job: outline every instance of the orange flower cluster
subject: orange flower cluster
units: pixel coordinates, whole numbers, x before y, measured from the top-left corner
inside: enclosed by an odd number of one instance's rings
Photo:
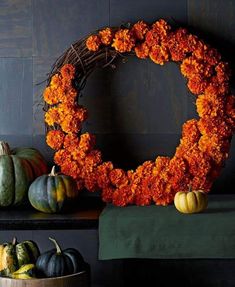
[[[59,150],[63,145],[64,140],[65,136],[65,134],[60,130],[51,130],[47,133],[46,137],[46,141],[47,145],[51,147],[51,148],[55,150]]]
[[[111,162],[102,162],[101,152],[95,148],[95,137],[88,133],[78,135],[82,124],[87,118],[87,110],[77,104],[77,92],[72,85],[75,74],[75,68],[70,65],[65,65],[60,72],[52,77],[50,84],[44,91],[44,100],[51,106],[45,115],[46,124],[55,128],[47,134],[47,142],[49,146],[56,150],[54,158],[56,164],[61,167],[61,171],[71,176],[77,180],[78,189],[85,188],[90,191],[101,190],[103,200],[119,206],[125,206],[129,204],[148,205],[153,202],[158,205],[167,205],[173,202],[174,196],[177,191],[187,191],[190,184],[194,189],[201,189],[207,192],[211,189],[213,181],[218,177],[228,155],[232,135],[235,129],[235,96],[230,95],[229,85],[230,71],[227,63],[221,61],[221,56],[216,49],[211,47],[183,28],[173,30],[165,20],[160,19],[150,26],[143,21],[138,21],[129,29],[118,29],[106,28],[87,38],[86,43],[88,50],[95,52],[104,46],[110,49],[114,49],[119,53],[134,51],[138,58],[144,59],[149,57],[154,63],[162,65],[169,60],[179,62],[181,72],[188,81],[187,85],[190,91],[197,96],[196,101],[196,107],[200,120],[192,119],[184,123],[180,143],[173,158],[158,156],[155,161],[146,161],[135,170],[125,171],[119,168],[115,168]]]
[[[47,125],[55,128],[59,126],[64,133],[76,133],[80,131],[82,122],[86,121],[87,115],[87,110],[83,107],[76,104],[76,101],[78,94],[76,90],[73,85],[73,80],[75,76],[75,69],[72,65],[68,64],[62,67],[60,74],[56,74],[53,76],[49,85],[45,90],[43,95],[45,101],[50,107],[45,114],[45,121]]]

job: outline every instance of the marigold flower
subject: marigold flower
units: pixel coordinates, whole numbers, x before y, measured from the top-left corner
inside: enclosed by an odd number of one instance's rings
[[[203,152],[210,156],[217,165],[221,165],[223,162],[228,156],[229,148],[230,148],[230,144],[229,140],[222,140],[219,136],[215,135],[204,135],[200,138],[199,145],[199,149]]]
[[[189,89],[192,93],[196,95],[204,93],[207,86],[208,86],[208,82],[205,78],[200,76],[201,75],[196,75],[189,79],[189,80],[187,85]]]
[[[200,138],[201,134],[198,128],[198,121],[196,119],[192,119],[190,120],[189,120],[183,124],[182,133],[182,138],[187,140],[190,144],[191,145],[198,142],[199,138]]]
[[[192,132],[192,135],[187,137],[188,136],[180,138],[180,143],[178,147],[176,149],[175,156],[179,158],[184,157],[185,154],[189,152],[191,151],[189,150],[196,148],[198,146],[198,142],[200,138],[201,134],[197,139],[196,134],[194,139],[193,134]]]
[[[147,44],[146,43],[142,43],[137,45],[136,44],[135,50],[136,56],[139,58],[143,59],[148,57],[149,55],[149,48]]]
[[[110,171],[109,176],[111,182],[114,186],[118,187],[122,187],[128,184],[128,178],[124,170],[120,169],[114,169]]]
[[[184,177],[180,178],[177,175],[177,174],[172,175],[172,178],[170,180],[172,189],[176,192],[175,193],[179,191],[188,191],[188,187],[190,183],[191,179],[191,175],[188,174],[190,173],[186,173]]]
[[[45,121],[49,126],[53,126],[55,124],[59,124],[60,122],[60,115],[58,111],[57,107],[51,107],[53,108],[48,108],[50,109],[46,112],[44,118],[45,116]]]
[[[207,116],[212,117],[223,116],[224,113],[225,99],[212,94],[207,94],[205,95],[201,95],[197,97],[196,103],[197,111],[200,117],[205,117]]]
[[[85,165],[89,165],[93,167],[95,167],[100,164],[101,164],[102,160],[102,155],[100,151],[98,150],[92,150],[90,153],[89,152],[85,158]]]
[[[115,188],[108,186],[106,188],[105,186],[102,190],[102,200],[107,203],[111,203],[113,199],[113,194],[115,190]]]
[[[203,190],[205,192],[209,192],[211,188],[213,182],[205,176],[199,177],[200,176],[196,176],[191,180],[190,184],[193,190]]]
[[[87,154],[78,147],[75,146],[72,148],[67,149],[71,151],[71,153],[73,160],[77,161],[77,163],[81,166],[83,166],[85,161],[86,155]]]
[[[59,150],[63,145],[65,135],[62,131],[58,130],[51,130],[47,133],[46,137],[46,141],[47,145],[51,147],[51,148],[55,150]]]
[[[80,136],[79,149],[80,149],[85,152],[88,152],[92,150],[95,145],[95,140],[96,142],[95,136],[90,134],[91,133],[85,133]]]
[[[184,159],[182,158],[173,157],[170,161],[169,164],[167,171],[169,173],[167,176],[166,180],[170,180],[168,178],[170,173],[170,179],[171,177],[170,183],[172,184],[173,182],[176,183],[180,181],[184,178],[185,178],[187,170],[187,166]]]
[[[196,75],[200,75],[204,77],[210,77],[212,74],[213,70],[211,65],[209,65],[201,60],[198,59],[192,56],[184,59],[180,67],[181,68],[181,72],[185,77],[190,78],[194,77]]]
[[[130,184],[130,187],[133,194],[135,194],[137,190],[137,189],[141,188],[139,186],[141,182],[141,180],[143,176],[143,175],[133,171],[128,171],[127,174]]]
[[[199,44],[200,46],[200,41],[197,36],[193,34],[189,34],[189,36],[188,34],[186,38],[185,36],[185,40],[187,43],[188,44],[184,46],[187,46],[187,49],[188,53],[192,53],[198,46]]]
[[[149,56],[151,60],[157,64],[163,65],[163,64],[169,60],[169,54],[167,49],[166,46],[162,45],[156,45],[152,47],[149,53]]]
[[[212,94],[220,96],[222,96],[228,93],[229,91],[229,86],[227,82],[224,82],[220,83],[218,78],[216,77],[218,76],[213,76],[210,80],[206,88],[205,89],[205,94]]]
[[[165,21],[166,20],[161,19],[157,21],[152,25],[152,27],[153,31],[157,33],[158,34],[161,41],[165,40],[168,34],[171,29],[170,25]]]
[[[106,46],[110,45],[112,43],[113,37],[114,37],[113,32],[111,28],[106,28],[104,29],[99,31],[99,34],[102,45],[103,43]]]
[[[182,28],[180,28],[175,31],[170,33],[169,34],[165,42],[167,47],[168,47],[171,57],[173,61],[182,61],[187,55],[187,53],[191,52],[194,47],[195,46],[191,45],[195,40],[196,43],[196,38],[194,38],[190,35],[189,35],[187,30]]]
[[[229,66],[227,62],[219,62],[217,66],[216,65],[215,70],[217,74],[217,78],[219,83],[221,83],[229,81],[231,75],[231,71]]]
[[[211,160],[209,156],[205,153],[202,152],[198,147],[199,146],[193,146],[186,154],[185,152],[184,159],[187,161],[190,174],[194,176],[202,176],[206,175],[210,172],[211,168]]]
[[[64,139],[64,148],[70,150],[71,148],[71,150],[75,148],[76,147],[78,147],[79,143],[79,138],[76,133],[70,133],[66,135]]]
[[[95,52],[99,50],[101,44],[101,40],[99,36],[97,35],[92,35],[88,37],[86,41],[86,45],[89,51],[91,51]]]
[[[81,171],[79,166],[76,161],[71,160],[67,159],[62,163],[61,164],[61,172],[72,177],[74,179],[80,178],[79,177]]]
[[[58,74],[56,74],[52,76],[50,83],[50,85],[49,85],[52,90],[55,89],[61,88],[60,87],[62,84],[62,80],[60,75]]]
[[[76,97],[77,97],[77,91],[71,86],[64,86],[62,90],[60,92],[58,96],[60,100],[63,104],[67,103],[73,105],[74,105]]]
[[[70,80],[74,78],[75,76],[75,67],[73,65],[69,64],[65,64],[65,66],[64,64],[60,70],[60,71],[62,78],[64,78],[69,81]]]
[[[85,178],[84,179],[85,187],[88,191],[93,192],[97,191],[98,189],[97,181],[97,177],[95,172],[91,172],[93,173],[87,173]]]
[[[175,193],[170,184],[168,184],[162,179],[158,177],[155,177],[155,180],[153,181],[152,188],[152,198],[156,205],[160,205],[165,206],[173,202]]]
[[[109,176],[110,171],[113,169],[113,165],[112,162],[105,162],[103,163],[97,167],[97,181],[99,188],[104,189],[104,188],[108,188],[111,184]]]
[[[150,48],[153,46],[158,45],[160,45],[161,41],[159,40],[161,40],[160,35],[154,30],[152,29],[150,30],[146,33],[145,40],[146,45]]]
[[[50,105],[58,104],[60,100],[59,95],[56,91],[49,86],[47,87],[46,88],[43,93],[43,97],[45,102]]]
[[[139,22],[135,23],[131,29],[131,32],[136,39],[141,41],[143,40],[146,33],[148,32],[149,28],[147,24],[143,21],[137,21]]]
[[[138,166],[138,168],[136,170],[136,174],[139,176],[144,176],[144,177],[152,175],[154,167],[154,163],[151,161],[145,161],[142,165]]]
[[[154,168],[153,169],[153,175],[160,175],[167,167],[169,165],[170,159],[169,157],[158,156],[156,159]]]
[[[199,59],[203,60],[209,64],[214,66],[220,61],[221,57],[221,56],[216,49],[212,48],[208,45],[203,42],[204,41],[199,41],[199,42],[196,48],[193,52],[193,56],[194,56]]]
[[[137,206],[143,206],[150,205],[152,200],[151,187],[151,181],[152,177],[150,176],[146,177],[141,179],[141,183],[139,184],[138,188],[135,189],[135,194],[134,201]]]
[[[75,110],[75,116],[80,122],[84,122],[88,117],[88,111],[85,107],[81,106],[80,106],[76,109]]]
[[[230,138],[232,134],[232,128],[226,122],[224,118],[222,118],[218,117],[213,119],[213,122],[210,117],[204,117],[206,118],[201,118],[198,122],[198,127],[202,135],[210,135],[210,136],[214,135],[218,135],[219,137],[226,138]]]
[[[112,46],[113,47],[119,52],[122,53],[126,52],[130,52],[135,45],[135,41],[130,32],[128,29],[121,29],[115,33],[115,35]]]
[[[203,66],[202,62],[200,62],[197,58],[193,57],[187,57],[189,58],[185,58],[180,66],[181,72],[182,73],[184,77],[188,77],[188,78],[192,77],[196,74],[201,74],[203,70]]]
[[[81,124],[78,120],[74,119],[74,117],[72,115],[68,114],[68,116],[67,114],[61,122],[60,125],[61,125],[61,129],[66,133],[77,133],[81,128]]]
[[[64,149],[61,149],[57,151],[54,155],[54,161],[57,165],[61,166],[64,162],[71,160],[72,160],[71,153]]]
[[[61,120],[62,120],[68,115],[73,115],[71,116],[75,117],[75,109],[74,104],[67,102],[62,102],[64,103],[60,103],[57,107],[58,112]]]
[[[113,204],[120,207],[125,206],[132,203],[134,198],[134,195],[131,190],[130,186],[126,186],[119,188],[114,191],[113,196]]]

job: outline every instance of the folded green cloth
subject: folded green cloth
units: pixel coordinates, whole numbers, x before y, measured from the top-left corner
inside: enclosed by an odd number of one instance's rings
[[[99,219],[99,259],[104,260],[109,259],[132,258],[178,259],[191,258],[235,258],[235,195],[224,195],[209,195],[209,201],[208,208],[203,213],[193,214],[183,214],[178,212],[173,205],[165,207],[152,205],[144,207],[131,206],[125,207],[116,207],[112,205],[108,205],[103,211]]]

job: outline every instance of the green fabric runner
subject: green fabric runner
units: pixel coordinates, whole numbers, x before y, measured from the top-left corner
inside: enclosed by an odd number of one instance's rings
[[[235,258],[235,195],[209,195],[209,202],[207,210],[202,213],[194,214],[182,214],[177,211],[173,205],[165,207],[157,206],[153,205],[145,207],[130,206],[122,208],[109,205],[104,209],[99,219],[99,259],[104,260],[109,259],[132,258],[176,259],[193,258]]]

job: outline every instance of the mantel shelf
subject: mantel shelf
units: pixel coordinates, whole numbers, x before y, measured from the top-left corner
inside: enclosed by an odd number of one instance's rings
[[[76,205],[72,207],[68,210],[63,213],[59,214],[48,214],[37,211],[30,206],[26,206],[18,208],[10,208],[0,209],[0,230],[46,230],[51,229],[55,230],[72,229],[98,229],[98,219],[100,214],[105,206],[99,198],[88,197],[80,199]]]

